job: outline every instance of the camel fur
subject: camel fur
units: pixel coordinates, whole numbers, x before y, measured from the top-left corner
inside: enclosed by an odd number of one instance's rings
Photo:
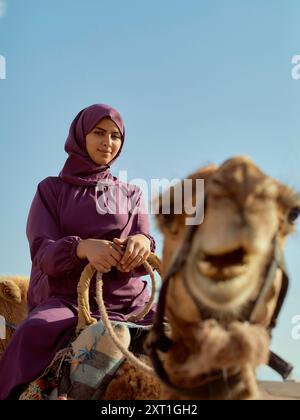
[[[29,282],[28,277],[18,276],[0,276],[0,315],[4,317],[6,321],[17,326],[26,318],[27,314],[27,293]],[[3,353],[9,342],[12,336],[14,331],[8,327],[6,330],[6,340],[0,340],[0,354]]]

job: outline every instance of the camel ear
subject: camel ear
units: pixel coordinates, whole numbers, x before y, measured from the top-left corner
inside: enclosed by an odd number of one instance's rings
[[[158,227],[163,233],[168,232],[175,236],[184,225],[186,216],[183,210],[185,207],[183,201],[184,197],[188,198],[184,191],[184,181],[181,182],[168,188],[165,192],[157,197],[154,202],[154,207],[157,211],[156,220]],[[186,178],[192,181],[192,190],[191,188],[192,196],[191,201],[196,207],[197,203],[195,201],[196,184],[198,179],[204,180],[205,184],[217,170],[217,166],[211,165],[206,167],[201,168]]]
[[[10,280],[0,280],[0,296],[4,299],[9,302],[16,303],[21,303],[22,299],[22,296],[21,291],[18,285],[12,281]]]

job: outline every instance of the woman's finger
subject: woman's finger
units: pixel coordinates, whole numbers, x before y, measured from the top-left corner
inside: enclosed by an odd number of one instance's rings
[[[144,256],[145,260],[144,258],[144,262],[147,261],[147,260],[151,253],[151,251],[147,250]]]
[[[96,264],[94,265],[98,272],[103,273],[108,273],[111,269],[112,268],[107,268],[101,264]]]
[[[128,260],[132,253],[134,249],[134,243],[133,241],[129,239],[127,243],[127,246],[124,254],[122,260],[121,258],[121,263],[123,266],[126,265]]]
[[[129,268],[129,271],[135,268],[136,267],[141,266],[146,261],[147,257],[147,253],[145,253],[142,255],[139,254],[130,265],[128,268]]]
[[[111,256],[109,255],[104,258],[105,263],[109,265],[110,267],[115,266],[118,264],[118,261],[114,258]]]
[[[114,244],[111,249],[111,255],[115,260],[119,262],[122,258],[124,254],[125,249],[124,251],[120,246]]]
[[[146,262],[150,254],[149,250],[148,252],[147,250],[143,255],[141,264],[145,264],[143,263]]]
[[[111,265],[106,259],[102,258],[99,262],[99,260],[95,263],[98,264],[105,268],[106,269],[110,269],[111,267]]]
[[[124,264],[122,264],[125,269],[129,267],[130,265],[134,260],[141,252],[140,253],[140,249],[139,245],[136,244],[131,253],[131,254],[127,260]]]
[[[119,270],[121,272],[126,272],[125,268],[124,270],[123,267],[121,265],[117,265],[116,267],[118,271]]]

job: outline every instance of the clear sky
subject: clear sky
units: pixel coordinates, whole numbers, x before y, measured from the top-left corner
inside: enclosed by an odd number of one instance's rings
[[[245,154],[250,156],[268,173],[300,191],[300,134],[300,81],[293,80],[291,58],[300,53],[300,0],[150,0],[117,0],[110,2],[99,0],[6,0],[6,10],[0,5],[0,54],[6,58],[6,80],[0,80],[1,203],[0,210],[0,271],[4,274],[30,274],[30,259],[25,232],[27,214],[38,182],[48,176],[58,174],[66,158],[63,147],[70,122],[79,110],[93,103],[110,103],[122,113],[126,124],[127,140],[121,156],[112,169],[116,176],[119,170],[127,170],[129,180],[136,178],[164,178],[184,177],[207,162],[220,163],[229,156]],[[300,313],[300,238],[296,234],[289,242],[286,254],[291,277],[290,293],[274,336],[273,349],[296,364],[296,372],[300,380],[300,342],[291,338],[292,317]],[[161,238],[152,221],[153,231],[161,252]],[[265,377],[277,377],[265,370]]]

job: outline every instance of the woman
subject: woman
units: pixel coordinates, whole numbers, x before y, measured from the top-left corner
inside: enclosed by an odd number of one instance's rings
[[[121,182],[110,174],[110,166],[120,154],[124,145],[125,131],[121,116],[116,110],[106,105],[93,105],[81,111],[71,125],[65,148],[69,156],[59,177],[48,177],[40,183],[30,209],[27,225],[27,233],[32,261],[32,268],[28,296],[29,316],[17,329],[0,363],[0,399],[5,399],[11,396],[17,386],[26,384],[39,376],[50,363],[57,351],[65,347],[74,333],[77,321],[77,285],[83,268],[90,263],[103,273],[104,287],[104,298],[110,319],[115,320],[126,321],[131,314],[139,312],[149,299],[147,283],[139,278],[146,273],[141,265],[155,249],[154,239],[149,234],[149,220],[139,187]],[[95,276],[91,282],[90,295],[91,314],[99,318],[95,296]],[[152,324],[153,309],[140,324]]]

